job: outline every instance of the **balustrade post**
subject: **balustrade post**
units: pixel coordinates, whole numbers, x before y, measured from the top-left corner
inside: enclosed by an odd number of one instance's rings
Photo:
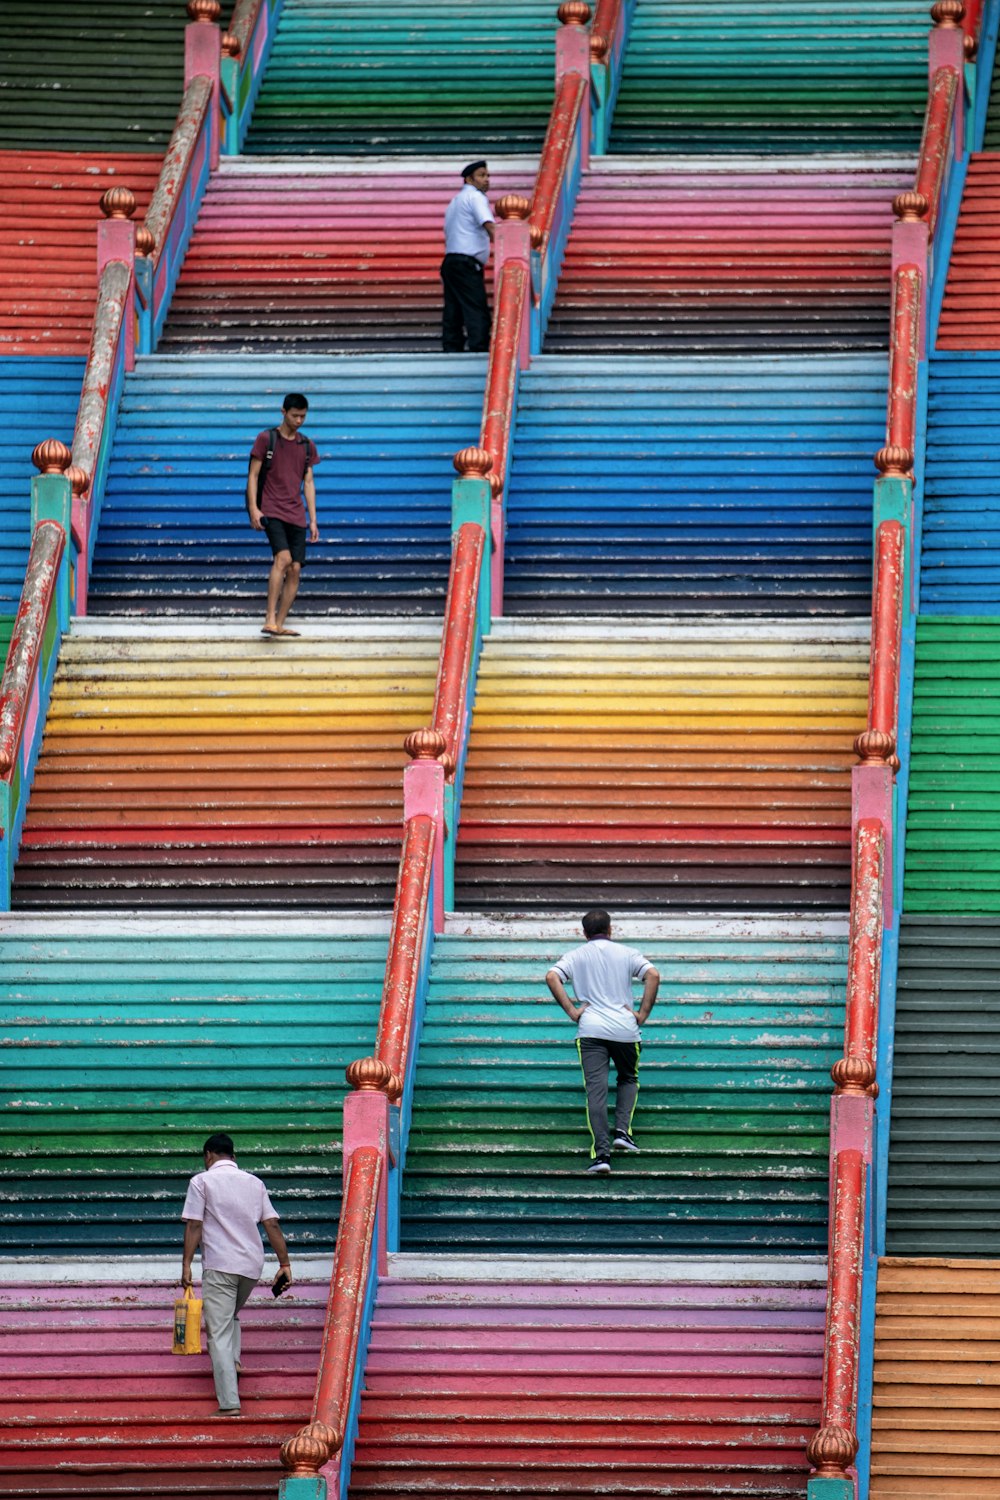
[[[424,814],[431,818],[435,827],[435,846],[432,877],[431,898],[434,933],[441,933],[444,929],[446,867],[454,863],[454,835],[445,808],[445,787],[446,767],[443,761],[447,748],[444,735],[432,728],[422,728],[411,733],[404,739],[404,748],[411,761],[404,771],[404,825],[413,817]]]
[[[922,286],[927,284],[929,254],[929,202],[923,194],[915,191],[899,193],[893,200],[893,210],[895,217],[892,236],[892,274],[895,283],[896,272],[906,267],[914,267],[919,272]],[[927,316],[926,297],[920,296],[918,300],[918,358],[925,358]]]
[[[99,281],[105,266],[112,262],[121,262],[129,268],[130,284],[123,313],[122,337],[125,341],[124,355],[126,371],[133,371],[135,362],[135,340],[134,284],[137,230],[132,221],[136,206],[134,194],[126,187],[116,187],[106,190],[100,200],[100,208],[105,220],[98,223],[97,244],[97,276]]]
[[[959,160],[964,152],[965,121],[964,90],[966,55],[966,35],[962,24],[965,8],[961,0],[937,0],[930,12],[934,25],[929,37],[928,54],[928,66],[930,79],[942,67],[952,68],[956,72],[961,92],[956,100],[955,119],[955,159]]]
[[[587,28],[591,17],[590,5],[584,0],[564,0],[556,12],[561,25],[556,35],[556,88],[567,75],[575,75],[585,80],[589,90],[591,69],[590,33]],[[591,129],[588,121],[581,135],[581,165],[585,170],[589,165]]]
[[[40,521],[54,521],[62,527],[66,538],[66,544],[60,566],[56,590],[58,627],[61,633],[68,628],[72,586],[71,548],[73,489],[70,449],[59,440],[50,438],[38,444],[32,452],[32,463],[39,472],[31,481],[31,524],[32,534]]]
[[[485,638],[490,632],[492,618],[491,595],[491,566],[493,511],[493,491],[489,476],[492,465],[492,455],[480,448],[467,448],[456,454],[453,463],[459,475],[452,484],[452,512],[451,531],[453,539],[463,524],[470,523],[482,527],[485,537],[483,564],[479,580],[477,609],[480,634]]]
[[[224,138],[220,141],[220,151],[227,155],[239,155],[239,90],[241,45],[239,37],[228,31],[221,34],[220,42],[220,88],[228,99],[230,108],[226,118]]]
[[[512,262],[522,264],[526,274],[530,279],[531,247],[531,232],[527,221],[531,210],[531,203],[528,198],[515,194],[506,194],[496,204],[497,220],[494,243],[494,286],[499,289],[504,266]],[[521,371],[530,367],[530,297],[525,295],[518,344],[518,363]]]
[[[388,1178],[391,1163],[390,1094],[398,1100],[402,1090],[400,1082],[382,1060],[373,1056],[351,1062],[344,1073],[352,1091],[344,1097],[343,1136],[343,1185],[346,1192],[349,1162],[354,1151],[362,1147],[373,1147],[379,1152],[384,1164],[379,1197],[380,1219],[377,1241],[378,1274],[385,1275],[387,1270]]]
[[[212,87],[212,98],[210,108],[210,166],[212,171],[218,168],[220,151],[220,69],[222,52],[221,30],[218,24],[221,13],[220,0],[187,0],[186,8],[190,21],[185,30],[185,63],[184,84],[186,89],[195,78],[203,76],[210,80]]]

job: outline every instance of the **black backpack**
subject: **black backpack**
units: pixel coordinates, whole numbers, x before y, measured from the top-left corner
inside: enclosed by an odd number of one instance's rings
[[[266,478],[271,465],[279,437],[278,429],[268,429],[266,454],[262,461],[257,484],[257,506],[261,508]],[[305,438],[297,433],[294,441],[303,448],[306,462],[303,471],[303,478],[309,465],[308,454],[308,448]],[[253,460],[251,454],[250,465]]]

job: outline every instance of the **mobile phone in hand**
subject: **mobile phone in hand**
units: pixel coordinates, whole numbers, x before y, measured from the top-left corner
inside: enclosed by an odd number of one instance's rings
[[[290,1284],[290,1278],[285,1272],[281,1272],[272,1285],[272,1295],[275,1297],[280,1297]]]

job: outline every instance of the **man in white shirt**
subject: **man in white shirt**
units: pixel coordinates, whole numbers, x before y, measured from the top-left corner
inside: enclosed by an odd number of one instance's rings
[[[464,352],[467,334],[469,352],[485,352],[489,347],[491,322],[483,275],[494,236],[494,217],[487,196],[490,178],[486,161],[481,160],[468,164],[462,173],[463,187],[449,203],[444,219],[445,253],[440,269],[444,290],[442,337],[444,352]]]
[[[200,1244],[202,1257],[202,1301],[220,1415],[239,1416],[238,1373],[240,1369],[240,1311],[260,1279],[264,1264],[264,1251],[258,1227],[261,1223],[280,1264],[272,1286],[283,1291],[292,1281],[286,1243],[263,1181],[237,1167],[232,1138],[224,1133],[210,1135],[203,1148],[205,1170],[190,1179],[182,1215],[185,1225],[181,1284],[191,1286],[193,1257]]]
[[[630,1130],[638,1094],[638,1066],[641,1049],[641,1027],[652,1010],[659,988],[659,973],[640,952],[612,941],[610,916],[604,909],[591,909],[581,921],[587,943],[567,953],[546,973],[546,982],[554,998],[577,1027],[577,1047],[583,1074],[592,1144],[589,1174],[610,1174],[612,1141],[608,1118],[608,1081],[611,1062],[616,1067],[616,1093],[613,1148],[630,1153],[639,1152]],[[637,1015],[634,1006],[633,981],[642,981],[643,990]],[[566,984],[571,984],[577,1003],[568,995]]]

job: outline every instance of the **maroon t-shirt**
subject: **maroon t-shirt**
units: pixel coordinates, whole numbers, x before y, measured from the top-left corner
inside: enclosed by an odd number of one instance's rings
[[[300,434],[297,438],[285,439],[279,431],[273,457],[265,479],[260,507],[262,515],[303,527],[309,523],[302,495],[302,487],[307,468],[316,466],[319,461],[318,451],[312,441]],[[256,437],[252,450],[252,457],[263,461],[267,455],[269,430],[265,430]]]

